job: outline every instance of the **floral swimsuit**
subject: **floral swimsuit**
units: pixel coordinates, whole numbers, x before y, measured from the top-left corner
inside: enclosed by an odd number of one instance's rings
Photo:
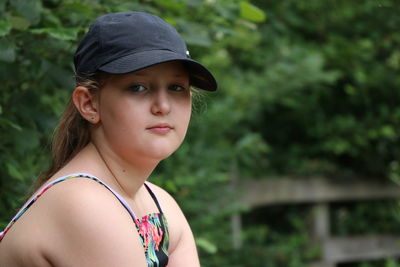
[[[159,211],[158,213],[152,213],[140,218],[136,217],[133,211],[127,202],[115,191],[96,177],[86,174],[74,174],[59,178],[45,185],[21,208],[17,214],[8,225],[3,232],[0,232],[0,242],[11,227],[36,200],[49,188],[56,184],[69,179],[78,178],[87,178],[95,181],[106,187],[111,192],[115,195],[115,196],[130,214],[134,222],[142,243],[147,262],[149,267],[166,267],[168,263],[168,258],[169,236],[166,218],[155,195],[150,188],[147,183],[144,184],[150,195],[154,201]]]

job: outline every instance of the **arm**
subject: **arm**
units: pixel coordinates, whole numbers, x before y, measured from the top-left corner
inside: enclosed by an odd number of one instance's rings
[[[188,222],[179,206],[176,202],[166,191],[155,185],[151,184],[151,187],[156,194],[162,206],[164,212],[167,218],[170,237],[169,260],[168,267],[199,267],[200,265],[194,238]]]
[[[78,266],[87,267],[91,266],[102,267],[110,266],[129,267],[135,266],[142,267],[147,266],[142,246],[133,221],[127,212],[113,195],[104,187],[92,181],[84,179],[70,181],[64,181],[61,186],[55,186],[50,189],[41,198],[47,198],[46,204],[50,223],[41,237],[44,255],[53,266]]]

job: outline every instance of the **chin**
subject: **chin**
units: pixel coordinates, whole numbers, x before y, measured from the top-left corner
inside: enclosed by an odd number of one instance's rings
[[[169,147],[161,146],[162,145],[151,148],[147,151],[147,155],[152,158],[160,161],[165,159],[172,155],[178,148],[178,146]]]

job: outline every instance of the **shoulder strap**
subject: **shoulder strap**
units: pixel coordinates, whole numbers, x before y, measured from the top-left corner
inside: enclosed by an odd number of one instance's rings
[[[151,190],[149,185],[148,185],[146,181],[144,184],[149,193],[156,205],[160,213],[163,213],[160,205],[155,195],[152,190]]]
[[[77,176],[79,177],[88,178],[98,182],[99,183],[108,189],[119,201],[125,208],[131,216],[134,221],[137,218],[133,210],[124,198],[109,186],[98,178],[92,175],[83,174],[82,176]]]

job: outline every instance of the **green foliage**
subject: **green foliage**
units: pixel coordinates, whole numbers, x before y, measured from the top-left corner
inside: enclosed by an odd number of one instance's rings
[[[253,22],[264,22],[266,18],[265,14],[262,10],[257,7],[246,1],[241,1],[240,4],[240,16],[243,18]]]
[[[233,174],[239,174],[240,179],[259,178],[271,175],[309,175],[321,174],[343,179],[352,174],[400,182],[399,149],[400,95],[400,59],[399,6],[396,0],[367,1],[361,2],[341,0],[285,0],[281,1],[185,0],[124,1],[118,0],[0,0],[0,226],[4,226],[21,204],[35,177],[46,168],[49,154],[48,142],[56,122],[74,86],[72,56],[78,41],[94,18],[108,12],[139,10],[155,13],[174,25],[187,41],[192,57],[207,65],[216,74],[220,90],[213,94],[202,93],[199,110],[194,113],[186,141],[175,155],[161,164],[151,178],[174,195],[184,210],[193,228],[204,266],[259,266],[261,262],[269,262],[264,266],[306,266],[308,262],[318,257],[318,249],[309,245],[306,215],[301,208],[279,207],[275,215],[287,221],[284,225],[277,223],[273,211],[263,211],[269,217],[261,219],[234,202],[236,197],[229,185]],[[344,205],[336,208],[333,215],[337,217],[335,234],[398,231],[399,207],[385,201],[370,205]],[[230,215],[239,211],[247,215],[243,238],[245,245],[241,251],[233,251],[230,233]],[[388,259],[386,266],[397,266],[398,262]]]
[[[331,222],[332,228],[332,233],[338,236],[360,235],[365,234],[385,234],[389,235],[393,233],[400,233],[400,203],[389,201],[372,201],[358,204],[352,203],[342,203],[333,205],[332,210]],[[374,227],[371,227],[371,222],[374,222]]]

